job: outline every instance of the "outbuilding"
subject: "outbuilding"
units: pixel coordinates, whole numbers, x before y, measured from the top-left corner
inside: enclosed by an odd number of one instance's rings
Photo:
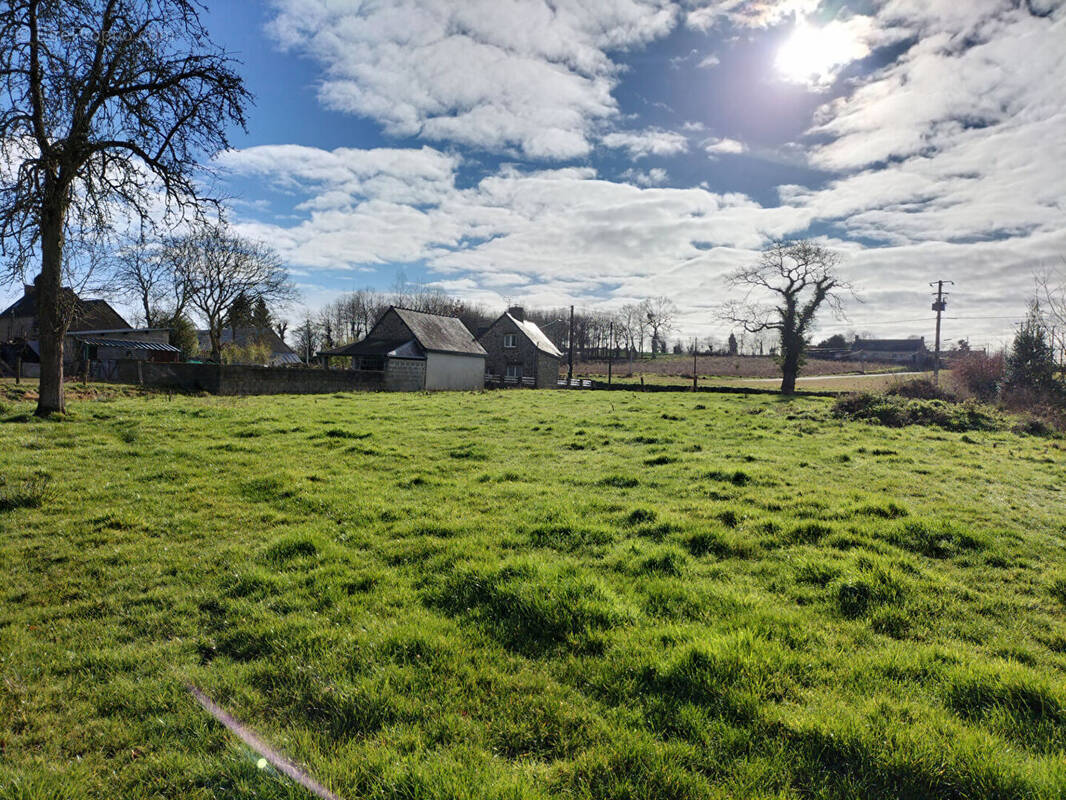
[[[343,347],[322,351],[318,354],[327,364],[329,359],[350,358],[350,369],[381,375],[383,389],[396,391],[477,390],[484,387],[486,351],[458,318],[426,313],[394,306],[389,308],[363,340]]]

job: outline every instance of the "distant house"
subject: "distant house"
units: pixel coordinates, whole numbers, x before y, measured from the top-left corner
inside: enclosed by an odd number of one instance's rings
[[[270,328],[259,329],[254,327],[232,328],[227,327],[222,330],[221,341],[222,346],[233,344],[242,347],[246,347],[251,344],[260,343],[270,350],[268,366],[281,366],[298,365],[302,363],[300,357]],[[211,355],[211,344],[209,330],[198,330],[197,334],[199,350],[205,359]]]
[[[70,287],[62,287],[59,301],[70,315],[69,332],[129,330],[133,327],[103,299],[81,299]],[[0,314],[0,341],[27,340],[37,340],[39,332],[36,287],[31,284],[24,284],[24,295]]]
[[[926,347],[924,337],[909,339],[864,339],[856,338],[852,344],[850,358],[888,363],[903,364],[919,368],[932,364],[932,355]]]
[[[318,355],[323,359],[350,358],[351,369],[382,374],[384,389],[401,391],[438,390],[474,390],[483,388],[486,352],[462,322],[457,318],[426,313],[391,306],[363,340],[346,346],[322,351]]]
[[[521,306],[512,306],[477,337],[478,341],[488,354],[486,361],[486,381],[490,384],[497,381],[503,385],[511,384],[533,386],[537,388],[555,388],[557,384],[562,353],[534,322],[525,319],[524,310]]]
[[[111,368],[119,359],[174,361],[180,357],[180,351],[169,344],[169,331],[165,329],[135,329],[103,299],[82,299],[70,288],[64,286],[61,290],[61,304],[70,315],[70,322],[64,342],[64,369],[68,372],[79,371],[89,363],[95,375],[99,367]],[[24,296],[0,313],[0,343],[4,343],[0,355],[10,370],[16,360],[22,362],[21,375],[36,378],[39,374],[40,354],[36,288],[32,285],[24,285]]]

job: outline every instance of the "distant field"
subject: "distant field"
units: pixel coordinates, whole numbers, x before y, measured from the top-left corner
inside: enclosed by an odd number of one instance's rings
[[[235,399],[183,396],[74,400],[68,421],[41,423],[7,386],[0,404],[0,798],[307,798],[204,714],[184,688],[193,682],[345,798],[1062,798],[1066,792],[1066,442],[1002,432],[961,434],[926,428],[889,429],[835,420],[828,400],[663,393],[515,391],[469,394],[363,394]]]
[[[748,356],[697,356],[697,374],[701,377],[761,378],[780,378],[780,367],[773,358]],[[614,361],[613,376],[622,379],[639,379],[643,375],[646,381],[654,380],[668,382],[686,379],[691,382],[693,365],[691,356],[668,354],[651,359],[635,360],[632,365],[625,359]],[[803,366],[800,376],[834,375],[867,372],[881,372],[904,371],[899,365],[870,362],[810,359]],[[608,369],[607,361],[575,362],[574,375],[584,377],[606,377]],[[565,373],[566,367],[565,360],[561,368]]]

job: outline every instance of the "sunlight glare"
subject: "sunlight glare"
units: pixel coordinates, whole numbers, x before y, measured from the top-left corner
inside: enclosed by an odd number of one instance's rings
[[[801,19],[791,35],[780,48],[775,59],[775,66],[782,76],[790,81],[815,85],[830,83],[838,67],[865,56],[869,53],[869,49],[848,23],[835,20],[822,27],[813,26]]]

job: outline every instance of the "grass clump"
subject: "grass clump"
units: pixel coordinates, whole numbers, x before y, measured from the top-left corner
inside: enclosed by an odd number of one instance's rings
[[[633,614],[617,595],[601,581],[574,567],[547,568],[528,561],[520,561],[497,569],[472,566],[461,568],[445,579],[427,596],[432,604],[456,615],[468,615],[508,648],[525,653],[535,654],[556,646],[566,646],[579,649],[593,642],[594,635],[633,620]]]
[[[609,475],[599,480],[598,485],[607,487],[618,488],[634,488],[639,486],[639,480],[632,477],[620,475]]]
[[[861,571],[859,575],[843,579],[837,583],[835,592],[837,608],[844,617],[851,619],[862,617],[885,606],[898,606],[902,604],[907,591],[907,583],[894,570],[881,566],[873,566]]]
[[[21,508],[35,509],[44,506],[54,495],[52,488],[51,479],[48,475],[38,474],[19,480],[11,480],[4,475],[0,475],[0,512],[10,511]]]
[[[990,546],[987,536],[968,531],[960,530],[955,524],[942,520],[918,520],[907,521],[883,537],[893,545],[905,550],[928,558],[941,559],[950,558],[968,552],[984,550]]]

